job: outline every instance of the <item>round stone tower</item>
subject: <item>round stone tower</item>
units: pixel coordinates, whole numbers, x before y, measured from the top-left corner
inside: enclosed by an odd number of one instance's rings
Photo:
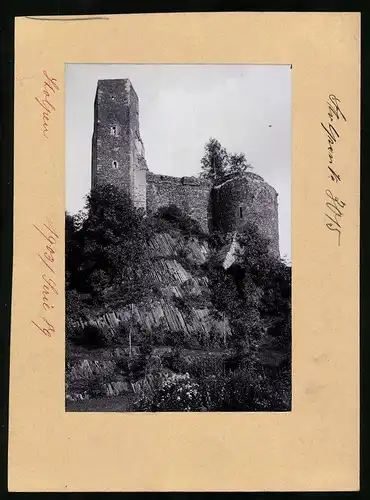
[[[257,226],[263,236],[269,239],[270,243],[270,248],[273,254],[278,257],[280,256],[279,245],[278,200],[278,195],[275,189],[264,181],[263,178],[253,173],[249,172],[241,175],[233,175],[228,178],[220,185],[213,188],[212,196],[213,200],[213,229],[228,232],[242,231],[244,226],[251,222]]]

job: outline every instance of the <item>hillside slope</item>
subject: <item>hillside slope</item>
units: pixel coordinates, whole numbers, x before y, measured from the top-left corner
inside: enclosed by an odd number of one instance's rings
[[[205,268],[210,251],[206,240],[184,234],[179,230],[175,229],[170,231],[155,233],[148,242],[146,252],[149,263],[149,276],[142,276],[148,283],[148,294],[142,302],[123,306],[116,306],[111,303],[108,292],[104,311],[88,313],[85,317],[75,318],[72,325],[79,330],[95,327],[104,333],[107,343],[103,348],[89,349],[73,343],[68,344],[66,373],[67,383],[67,399],[76,400],[86,398],[97,379],[102,380],[101,389],[102,395],[113,396],[130,390],[130,384],[120,370],[120,363],[127,358],[130,338],[133,354],[137,353],[145,331],[155,346],[155,352],[164,352],[168,347],[185,346],[189,351],[189,355],[199,355],[203,352],[213,350],[216,356],[224,347],[227,337],[232,333],[227,318],[219,319],[211,302],[209,286]]]

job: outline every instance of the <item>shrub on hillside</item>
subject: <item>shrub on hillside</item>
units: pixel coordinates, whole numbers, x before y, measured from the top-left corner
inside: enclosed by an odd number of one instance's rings
[[[67,339],[73,343],[81,346],[93,348],[105,347],[110,345],[110,339],[109,332],[95,325],[88,324],[83,326],[68,326],[67,331]]]
[[[184,371],[186,371],[192,376],[197,378],[201,378],[206,377],[212,375],[223,375],[225,371],[224,366],[224,358],[217,356],[189,356],[185,358],[184,363],[185,364]]]
[[[74,318],[82,319],[80,318],[86,319],[90,311],[85,301],[82,300],[81,295],[75,290],[66,290],[66,316],[67,320],[70,320]]]
[[[178,347],[162,355],[161,360],[162,366],[163,368],[167,368],[174,372],[179,372],[183,371],[184,367],[184,361],[182,356],[181,355],[181,351]]]
[[[107,385],[111,380],[109,375],[98,374],[91,378],[86,381],[86,393],[92,398],[98,398],[103,397],[107,395]]]
[[[188,235],[195,235],[201,238],[206,237],[206,236],[199,223],[195,220],[189,216],[184,214],[176,205],[172,204],[172,205],[161,207],[156,214],[157,219],[166,221],[175,227],[181,230]]]
[[[147,271],[148,262],[146,257],[145,237],[145,224],[142,212],[134,207],[129,197],[115,186],[107,184],[93,188],[87,197],[85,207],[85,217],[78,225],[72,216],[66,213],[66,273],[68,290],[74,290],[80,295],[80,301],[85,302],[81,297],[87,295],[93,298],[93,304],[84,304],[92,310],[100,305],[104,306],[107,300],[107,292],[111,302],[119,300],[124,305],[139,301],[146,297],[150,288],[149,284],[150,275]],[[67,314],[73,314],[73,307],[69,307],[71,300],[67,304]]]
[[[129,376],[132,382],[134,382],[143,378],[148,374],[149,370],[148,370],[151,357],[152,357],[153,349],[151,345],[146,344],[141,346],[139,354],[131,358],[128,362]]]
[[[212,370],[204,366],[203,369],[183,373],[158,375],[154,384],[143,385],[142,390],[136,394],[134,405],[136,411],[286,411],[290,409],[290,396],[289,371],[286,372],[286,377],[278,380],[265,373],[262,367],[257,366],[240,368],[233,372],[226,373],[221,369]],[[180,357],[178,361],[183,364],[184,360]],[[174,358],[173,369],[176,362]]]
[[[165,374],[156,379],[154,386],[143,390],[138,393],[134,401],[134,409],[137,411],[149,411],[153,412],[162,411],[202,411],[201,399],[198,388],[198,385],[187,373],[182,375],[171,375]]]
[[[200,378],[199,384],[205,406],[210,410],[215,411],[285,411],[290,409],[290,388],[287,382],[282,383],[263,371],[263,367],[258,366],[241,368],[223,375],[216,375],[212,377]]]

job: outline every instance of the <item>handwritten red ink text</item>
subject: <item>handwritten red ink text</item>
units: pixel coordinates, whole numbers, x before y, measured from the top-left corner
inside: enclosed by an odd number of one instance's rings
[[[49,125],[49,121],[53,112],[56,110],[55,106],[51,103],[51,98],[56,92],[60,90],[56,79],[49,76],[44,69],[43,74],[45,78],[43,86],[43,97],[41,100],[37,97],[34,98],[43,109],[42,116],[42,130],[44,137],[48,139]]]
[[[54,308],[53,300],[58,294],[56,282],[54,278],[55,272],[55,267],[56,247],[59,237],[53,226],[52,221],[48,220],[42,226],[33,225],[33,226],[41,236],[45,245],[43,251],[38,253],[38,257],[42,264],[44,271],[41,275],[42,284],[41,287],[41,301],[42,307],[45,312],[45,316],[43,316],[39,322],[32,321],[33,324],[45,335],[49,337],[55,332],[55,328],[50,319],[47,319],[46,314],[51,312]],[[53,277],[50,276],[52,273]]]

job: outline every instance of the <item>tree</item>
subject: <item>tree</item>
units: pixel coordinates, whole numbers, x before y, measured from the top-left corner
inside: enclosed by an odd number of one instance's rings
[[[128,304],[139,300],[144,294],[149,281],[143,277],[147,275],[146,267],[145,242],[145,232],[143,228],[143,215],[141,211],[134,208],[128,196],[111,184],[93,188],[87,198],[85,208],[86,214],[84,218],[79,217],[79,230],[72,224],[70,218],[66,218],[66,229],[68,233],[67,250],[67,275],[73,277],[71,283],[77,292],[90,294],[96,303],[102,303],[105,295],[109,290],[114,292],[122,304]],[[71,252],[77,248],[79,252],[73,251],[80,257],[74,260]]]
[[[239,153],[229,154],[225,148],[221,146],[220,142],[214,138],[210,138],[206,144],[203,158],[201,160],[201,170],[200,177],[211,180],[214,185],[218,185],[222,183],[229,174],[242,174],[252,167],[247,161],[244,153]]]
[[[235,153],[233,154],[229,154],[228,157],[228,169],[229,173],[234,174],[242,174],[246,172],[248,170],[252,168],[250,164],[247,161],[244,153]]]
[[[70,255],[72,250],[74,231],[74,227],[73,216],[66,212],[65,213],[65,247],[66,269],[66,289],[70,288],[71,275],[70,277],[71,269]]]
[[[225,148],[223,148],[219,142],[219,141],[211,137],[207,143],[206,142],[204,155],[201,161],[201,171],[200,176],[203,178],[208,179],[212,181],[214,185],[220,184],[224,179],[224,178],[227,173],[228,165],[228,154]]]
[[[82,260],[82,242],[76,226],[76,216],[70,214],[66,211],[65,216],[65,247],[66,269],[66,289],[69,290],[75,289],[78,285],[78,273]]]
[[[214,251],[214,256],[210,259],[209,272],[210,288],[212,292],[212,301],[217,311],[228,318],[233,330],[232,344],[239,349],[257,347],[264,333],[275,330],[281,335],[285,332],[287,342],[290,335],[290,296],[291,292],[290,277],[290,271],[285,264],[271,255],[267,239],[263,237],[257,227],[252,224],[248,224],[238,238],[238,243],[240,247],[233,265],[226,272],[219,264],[217,254],[219,249],[217,242]]]

